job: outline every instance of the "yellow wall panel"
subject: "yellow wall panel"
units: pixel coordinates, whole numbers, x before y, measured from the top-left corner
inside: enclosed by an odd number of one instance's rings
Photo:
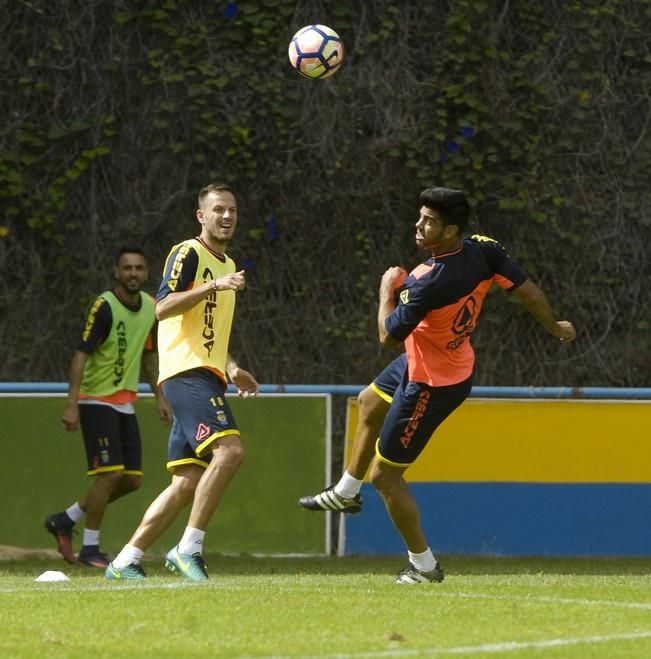
[[[491,399],[470,398],[453,413],[439,428],[415,464],[406,471],[408,481],[472,482],[476,481],[561,483],[651,483],[651,401]],[[345,450],[349,450],[357,420],[357,400],[350,398],[348,408]]]

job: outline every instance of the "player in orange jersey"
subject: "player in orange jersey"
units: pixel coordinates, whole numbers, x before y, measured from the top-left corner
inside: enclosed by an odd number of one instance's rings
[[[420,196],[421,208],[416,227],[417,245],[432,255],[409,274],[401,267],[390,267],[382,276],[379,293],[378,336],[383,347],[405,343],[405,352],[390,364],[359,396],[359,420],[350,463],[338,483],[314,496],[301,497],[299,504],[307,509],[359,513],[363,507],[360,492],[363,479],[370,465],[370,479],[382,497],[391,518],[407,547],[410,564],[395,578],[398,584],[441,582],[445,576],[423,534],[418,507],[403,477],[406,470],[418,457],[436,429],[471,393],[475,357],[470,338],[476,326],[486,294],[494,283],[515,294],[534,317],[554,336],[563,342],[575,340],[575,330],[571,322],[557,320],[544,293],[495,240],[482,236],[462,237],[469,215],[469,206],[464,191],[435,187],[424,190]]]

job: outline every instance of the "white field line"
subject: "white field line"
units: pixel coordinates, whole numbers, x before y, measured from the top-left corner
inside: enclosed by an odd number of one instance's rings
[[[39,593],[62,592],[79,594],[86,592],[106,592],[113,591],[115,592],[137,590],[162,590],[196,588],[204,588],[209,585],[204,582],[198,583],[184,580],[177,583],[144,583],[129,581],[125,582],[115,581],[79,588],[64,582],[47,583],[43,582],[33,587],[16,587],[0,588],[0,594],[7,593]]]
[[[312,655],[303,659],[338,659],[386,657],[407,657],[416,656],[443,657],[447,655],[470,654],[489,654],[530,649],[540,649],[644,639],[651,638],[651,629],[628,633],[582,637],[546,639],[535,641],[513,641],[444,648],[393,649],[389,650],[357,653]],[[113,592],[137,590],[162,590],[210,587],[211,584],[181,581],[177,583],[108,583],[80,589],[59,583],[35,588],[0,588],[0,593],[73,592]],[[626,602],[545,596],[504,596],[488,594],[454,593],[444,593],[440,591],[431,593],[431,596],[475,599],[514,600],[572,605],[609,606],[638,609],[651,609],[651,603]],[[271,655],[262,659],[292,659],[291,655]]]
[[[358,653],[311,655],[303,659],[354,659],[382,657],[406,657],[415,656],[442,657],[450,655],[467,654],[471,655],[500,653],[530,649],[544,649],[571,646],[626,641],[651,638],[651,630],[619,634],[569,638],[548,639],[536,641],[513,641],[441,648],[398,649],[381,651]],[[290,657],[272,656],[263,659],[290,659]]]
[[[157,583],[150,578],[145,581],[102,581],[90,586],[76,586],[71,582],[43,583],[27,587],[0,587],[0,594],[12,593],[69,592],[75,593],[141,590],[161,590],[195,588],[213,588],[234,591],[259,590],[259,584],[252,585],[225,583],[217,579],[207,582],[197,583],[184,580],[172,583],[162,581]],[[437,588],[416,587],[418,595],[429,597],[506,601],[537,602],[564,605],[606,607],[643,610],[651,610],[651,602],[632,602],[612,600],[599,600],[536,595],[498,595],[487,593],[447,592]],[[293,583],[291,590],[296,591],[302,585]],[[312,587],[306,587],[309,591]]]
[[[422,593],[428,596],[469,599],[480,599],[510,601],[539,602],[557,604],[596,606],[605,606],[647,610],[651,610],[651,602],[626,602],[614,600],[596,600],[580,598],[570,598],[550,596],[526,595],[501,595],[474,593],[466,593],[462,592],[454,593],[438,591],[440,592],[430,592]]]

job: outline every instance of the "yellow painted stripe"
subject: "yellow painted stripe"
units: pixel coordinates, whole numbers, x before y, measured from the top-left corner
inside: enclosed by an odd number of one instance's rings
[[[475,482],[609,483],[651,483],[651,403],[647,401],[610,401],[469,399],[441,425],[418,460],[407,470],[405,476],[408,481]],[[346,428],[346,451],[348,456],[357,421],[357,400],[351,398],[348,402],[348,414]]]

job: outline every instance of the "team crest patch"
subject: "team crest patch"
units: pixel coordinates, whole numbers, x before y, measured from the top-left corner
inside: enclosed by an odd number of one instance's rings
[[[195,441],[200,442],[207,438],[210,433],[210,428],[207,424],[200,423],[197,428],[197,431],[195,437]]]

